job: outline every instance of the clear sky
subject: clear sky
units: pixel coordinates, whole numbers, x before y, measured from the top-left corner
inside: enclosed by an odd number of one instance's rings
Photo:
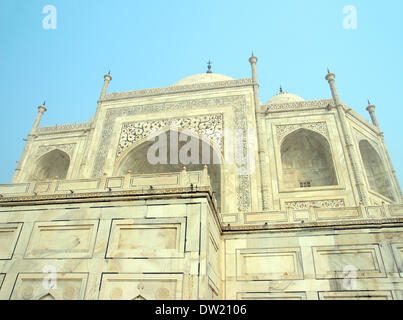
[[[34,121],[38,107],[46,98],[48,111],[44,115],[41,126],[86,122],[94,115],[103,80],[103,75],[111,69],[113,78],[108,92],[116,92],[167,86],[187,76],[206,71],[206,61],[213,60],[213,72],[237,78],[251,77],[248,59],[252,50],[259,59],[258,68],[261,102],[265,102],[278,91],[281,83],[285,91],[297,94],[308,100],[331,98],[328,85],[324,78],[328,66],[336,75],[336,83],[342,101],[369,120],[369,116],[365,109],[368,97],[377,107],[376,111],[393,162],[401,183],[403,183],[402,115],[403,61],[403,0],[370,1],[366,0],[281,0],[244,1],[230,0],[145,1],[125,0],[0,0],[0,111],[0,183],[9,183],[24,148],[24,141]],[[57,11],[56,29],[44,29],[43,20],[47,15],[42,12],[45,5],[53,5]],[[343,14],[343,7],[353,4],[357,14],[356,29],[345,29],[346,22],[352,11]]]

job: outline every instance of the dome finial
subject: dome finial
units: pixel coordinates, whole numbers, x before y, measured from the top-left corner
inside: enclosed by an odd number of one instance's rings
[[[211,71],[212,65],[211,67],[212,63],[210,60],[209,60],[207,64],[208,65],[208,69],[206,73],[212,73],[212,69]]]

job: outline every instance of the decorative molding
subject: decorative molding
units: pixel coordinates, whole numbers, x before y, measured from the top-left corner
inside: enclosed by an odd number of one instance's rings
[[[54,126],[42,127],[37,128],[35,131],[36,134],[42,134],[59,132],[70,131],[85,130],[89,130],[91,127],[90,123],[76,123],[72,124],[58,125]]]
[[[267,104],[262,107],[266,109],[266,112],[291,111],[295,111],[296,108],[298,111],[302,109],[323,108],[328,108],[329,104],[330,105],[332,109],[334,107],[334,103],[332,99],[321,99],[323,100],[303,101],[294,102],[279,104]]]
[[[107,94],[106,96],[102,98],[102,101],[115,100],[122,99],[143,97],[146,96],[161,95],[173,93],[177,93],[189,91],[193,91],[209,89],[215,89],[237,87],[241,86],[252,85],[253,83],[252,79],[248,78],[234,80],[222,81],[203,83],[199,83],[188,85],[163,87],[125,92]]]
[[[293,132],[301,128],[310,130],[318,133],[325,136],[325,137],[329,138],[329,134],[326,122],[317,122],[313,123],[306,123],[294,124],[280,125],[276,126],[276,133],[279,144],[280,143],[284,137]]]
[[[116,157],[118,158],[132,145],[139,141],[151,136],[154,133],[168,127],[184,129],[188,129],[202,136],[206,139],[211,139],[219,148],[223,154],[223,114],[211,114],[209,115],[197,116],[190,118],[164,119],[127,123],[123,124],[119,140],[119,144],[117,148]]]
[[[102,129],[101,137],[97,149],[97,153],[92,173],[92,177],[102,177],[107,155],[111,147],[111,138],[115,121],[119,117],[125,117],[139,114],[156,113],[164,113],[181,110],[184,111],[195,110],[203,108],[208,108],[212,110],[216,110],[221,107],[226,106],[233,106],[234,116],[234,129],[241,129],[245,138],[247,135],[247,124],[246,99],[244,95],[234,95],[221,97],[200,99],[162,103],[147,105],[141,105],[109,109],[106,114]],[[243,179],[239,179],[237,188],[238,198],[238,206],[241,211],[248,211],[251,203],[250,190],[250,177],[246,175]],[[247,141],[243,139],[242,146],[242,151],[246,157],[247,151]],[[241,167],[246,165],[237,165]]]
[[[343,199],[327,199],[323,200],[319,200],[297,201],[293,201],[285,202],[285,206],[292,209],[296,210],[305,209],[309,209],[310,207],[327,208],[338,208],[345,207],[345,203]]]
[[[37,159],[43,155],[51,151],[58,149],[67,153],[71,159],[76,145],[76,143],[72,143],[70,144],[50,145],[45,146],[41,146],[37,149],[33,158],[33,159]]]

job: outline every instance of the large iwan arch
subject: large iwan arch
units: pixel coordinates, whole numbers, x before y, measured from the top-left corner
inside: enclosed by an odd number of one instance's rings
[[[35,166],[31,174],[30,179],[32,181],[44,181],[58,179],[62,180],[66,178],[67,174],[70,164],[70,158],[66,152],[56,149],[51,151],[40,157]]]
[[[366,140],[361,140],[359,143],[359,147],[365,170],[369,185],[371,189],[383,195],[392,200],[396,200],[393,193],[391,182],[390,184],[389,176],[381,159],[377,152],[370,143]]]
[[[161,135],[158,136],[156,140],[148,141],[143,142],[127,152],[119,162],[115,165],[114,175],[126,175],[129,171],[133,174],[152,174],[159,173],[180,172],[185,166],[188,171],[201,171],[207,165],[211,183],[219,209],[221,209],[221,167],[222,159],[211,145],[204,141],[193,136],[193,141],[197,141],[198,146],[197,155],[192,156],[190,152],[185,153],[183,152],[192,140],[190,135],[187,135],[188,139],[185,141],[179,141],[178,136],[178,132],[169,130],[161,134],[166,136],[161,140]],[[151,154],[166,160],[165,162],[153,163],[156,159],[150,159],[149,156]],[[178,141],[177,147],[171,146],[171,134],[175,134],[172,141]],[[156,142],[167,149],[164,150],[158,150]],[[189,159],[192,158],[192,163],[183,162],[183,158]],[[166,158],[159,152],[168,154]],[[206,156],[206,150],[208,150],[208,156]],[[203,158],[203,151],[205,154]]]
[[[332,157],[330,146],[326,138],[320,134],[306,129],[299,129],[285,137],[281,145],[282,180],[281,182],[284,187],[289,188],[317,187],[326,186],[333,186],[338,184]]]

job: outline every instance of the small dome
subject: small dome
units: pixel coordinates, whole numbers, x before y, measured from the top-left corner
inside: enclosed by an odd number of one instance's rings
[[[293,102],[300,102],[305,101],[304,99],[297,95],[289,93],[283,92],[280,93],[272,97],[267,103],[268,104],[281,104]]]
[[[204,73],[202,74],[198,74],[187,77],[175,83],[173,86],[191,85],[192,84],[205,83],[222,81],[235,80],[232,78],[224,75],[213,73]]]

